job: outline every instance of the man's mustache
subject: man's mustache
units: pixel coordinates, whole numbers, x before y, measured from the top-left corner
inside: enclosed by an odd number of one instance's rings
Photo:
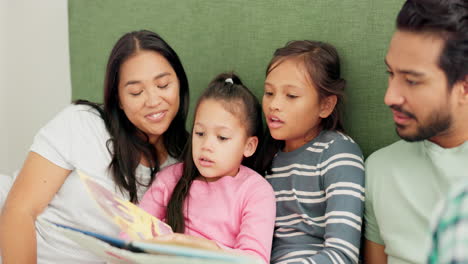
[[[403,109],[402,106],[396,105],[390,105],[392,106],[388,106],[395,111],[402,113],[410,118],[415,119],[417,119],[414,114],[411,113]]]

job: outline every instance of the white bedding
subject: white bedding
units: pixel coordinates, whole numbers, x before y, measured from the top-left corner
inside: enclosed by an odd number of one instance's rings
[[[1,174],[0,175],[0,209],[3,208],[3,205],[6,199],[8,193],[10,189],[13,182],[13,180],[12,176]]]

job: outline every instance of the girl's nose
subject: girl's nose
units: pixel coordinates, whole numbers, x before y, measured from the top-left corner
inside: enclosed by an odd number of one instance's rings
[[[202,150],[209,151],[211,152],[213,149],[213,141],[214,141],[213,137],[207,136],[206,135],[202,143]]]
[[[281,103],[280,99],[276,96],[274,96],[270,99],[269,108],[271,110],[280,110],[281,108]]]

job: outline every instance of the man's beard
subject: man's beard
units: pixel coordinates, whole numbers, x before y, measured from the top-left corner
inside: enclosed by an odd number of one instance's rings
[[[449,130],[452,125],[452,116],[447,112],[441,109],[439,109],[434,111],[430,116],[430,118],[425,124],[421,124],[417,128],[417,132],[413,134],[407,135],[400,133],[399,129],[403,129],[406,127],[401,125],[396,124],[396,131],[399,137],[406,141],[412,142],[425,140],[442,134]],[[395,110],[403,113],[417,121],[416,117],[412,114],[403,110],[400,106],[391,106],[391,108]]]

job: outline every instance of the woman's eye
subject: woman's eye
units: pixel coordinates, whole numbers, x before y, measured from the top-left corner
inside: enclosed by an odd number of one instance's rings
[[[205,134],[202,132],[195,132],[195,136],[196,135],[200,137],[201,137]]]
[[[267,96],[271,96],[274,94],[271,92],[265,92],[264,95]]]
[[[144,91],[138,91],[140,92],[133,92],[129,93],[133,96],[137,96],[139,95]]]
[[[291,94],[287,94],[287,97],[293,99],[297,98],[298,96]]]
[[[218,136],[218,139],[222,141],[225,141],[229,139],[228,137],[220,136]]]
[[[163,89],[167,87],[168,87],[169,83],[168,83],[164,85],[157,85],[158,88]]]

